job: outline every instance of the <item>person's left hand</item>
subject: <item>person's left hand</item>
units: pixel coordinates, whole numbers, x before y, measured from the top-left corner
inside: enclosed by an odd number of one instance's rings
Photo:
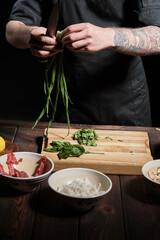
[[[69,26],[62,31],[61,36],[62,42],[69,50],[79,52],[96,52],[106,48],[108,48],[112,46],[113,32],[110,28],[101,28],[89,23],[82,23],[78,24],[74,24]]]

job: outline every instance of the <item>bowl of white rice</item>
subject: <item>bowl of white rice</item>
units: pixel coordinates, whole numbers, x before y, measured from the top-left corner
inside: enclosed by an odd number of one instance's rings
[[[49,177],[48,182],[49,186],[53,191],[56,196],[62,202],[67,205],[78,210],[80,210],[85,211],[90,209],[99,203],[102,198],[111,190],[112,186],[112,182],[109,177],[102,173],[98,171],[92,169],[84,168],[69,168],[61,170],[60,170],[54,173]]]

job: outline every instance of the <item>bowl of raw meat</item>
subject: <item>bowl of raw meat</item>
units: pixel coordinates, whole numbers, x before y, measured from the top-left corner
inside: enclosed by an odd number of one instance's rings
[[[108,176],[98,171],[92,169],[84,168],[66,168],[53,173],[48,179],[48,183],[54,194],[58,199],[66,205],[80,211],[87,211],[89,210],[98,204],[102,198],[103,198],[108,194],[112,187],[112,182]]]
[[[9,153],[1,156],[0,159],[0,179],[6,183],[11,187],[21,192],[30,192],[36,189],[37,186],[43,181],[47,179],[53,170],[54,168],[54,164],[51,159],[48,158],[40,154],[32,152],[12,152],[14,153]]]

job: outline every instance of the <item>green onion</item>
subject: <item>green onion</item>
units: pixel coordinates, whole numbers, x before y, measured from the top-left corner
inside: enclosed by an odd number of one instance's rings
[[[105,139],[114,140],[112,138],[107,136],[106,138],[105,136]]]
[[[45,74],[44,86],[44,90],[46,97],[46,103],[35,123],[32,128],[33,129],[38,123],[45,113],[49,118],[49,110],[50,106],[53,108],[52,115],[49,121],[46,133],[46,138],[48,138],[48,130],[54,120],[57,108],[58,101],[59,97],[59,94],[61,94],[64,106],[65,106],[67,122],[68,126],[68,134],[66,135],[69,135],[70,129],[70,123],[68,107],[69,107],[69,98],[66,81],[64,73],[63,64],[63,52],[61,52],[50,58],[47,64]],[[54,103],[52,103],[52,101],[51,94],[56,86],[55,99]],[[58,30],[56,36],[59,41],[60,36],[60,32]]]
[[[89,146],[97,146],[96,140],[98,140],[98,136],[95,131],[94,129],[89,128],[86,130],[82,128],[82,129],[76,131],[73,137],[73,139],[78,141],[79,144],[81,144]]]

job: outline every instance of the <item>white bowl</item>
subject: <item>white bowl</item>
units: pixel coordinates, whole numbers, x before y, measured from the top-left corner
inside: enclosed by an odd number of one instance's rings
[[[147,180],[151,183],[154,188],[157,188],[157,186],[160,190],[160,182],[155,181],[151,179],[148,175],[148,171],[155,167],[160,167],[160,159],[156,159],[158,160],[154,160],[147,163],[143,165],[142,169],[142,173],[143,175],[146,179]]]
[[[0,178],[6,183],[13,188],[21,192],[28,192],[32,191],[43,181],[49,177],[54,168],[54,165],[51,159],[47,158],[47,165],[45,171],[45,173],[39,176],[33,177],[32,175],[34,172],[37,166],[38,161],[42,158],[43,155],[37,153],[31,152],[14,152],[14,154],[17,160],[19,160],[21,158],[24,160],[17,165],[15,163],[14,166],[17,170],[21,171],[25,171],[29,176],[28,178],[15,177],[4,175],[0,173]],[[0,163],[2,164],[5,171],[8,172],[8,168],[6,163],[7,159],[7,154],[0,156]]]
[[[49,177],[48,182],[48,183],[50,187],[53,191],[56,196],[57,197],[64,203],[69,206],[78,210],[85,211],[90,209],[98,203],[100,199],[101,199],[110,191],[112,187],[112,183],[109,177],[102,173],[98,171],[92,169],[82,168],[69,168],[61,170],[60,170],[54,173]],[[101,186],[99,194],[95,196],[85,197],[75,197],[67,195],[58,191],[57,188],[63,184],[69,183],[73,181],[73,180],[78,178],[82,178],[80,179],[88,178],[88,179],[93,186],[97,186],[100,182]]]

